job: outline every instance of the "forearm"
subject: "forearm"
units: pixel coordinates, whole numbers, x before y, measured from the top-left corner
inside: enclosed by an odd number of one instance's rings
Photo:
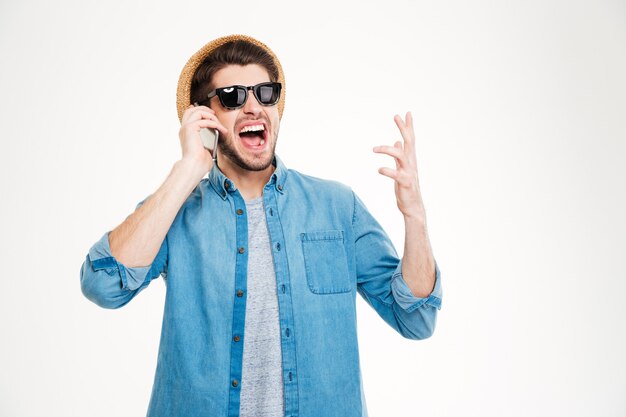
[[[405,216],[405,239],[404,252],[402,260],[402,275],[414,296],[422,298],[428,297],[434,289],[435,283],[435,265],[426,225],[426,218],[423,210],[421,214],[413,216]]]
[[[153,194],[130,216],[109,234],[109,243],[112,254],[117,261],[128,267],[140,267],[150,265],[154,260],[167,233],[184,202],[199,182],[204,174],[193,164],[183,159],[175,163],[167,178],[157,191]]]

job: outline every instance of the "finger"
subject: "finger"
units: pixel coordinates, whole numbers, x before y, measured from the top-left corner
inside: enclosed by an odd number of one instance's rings
[[[406,117],[406,124],[399,115],[394,115],[394,120],[404,140],[405,146],[408,146],[410,149],[414,149],[415,137],[413,127],[412,117],[410,113],[411,112],[407,112]]]
[[[400,116],[396,114],[395,116],[394,114],[394,121],[397,126],[401,132],[402,133],[403,133],[405,128],[405,124],[401,117]]]
[[[414,149],[415,141],[415,137],[412,114],[409,110],[406,114],[405,122],[405,128],[408,134],[410,146]]]
[[[199,120],[213,120],[219,122],[219,120],[216,115],[212,112],[196,108],[195,108],[193,112],[189,114],[182,124],[184,125],[195,122]]]
[[[195,118],[195,117],[204,118],[209,117],[207,116],[213,117],[217,117],[215,111],[207,107],[203,106],[199,107],[195,107],[191,113],[190,112],[190,117]]]
[[[396,168],[400,168],[400,166],[404,167],[407,163],[408,162],[406,152],[404,151],[402,143],[400,141],[396,141],[393,146],[397,149],[401,150],[402,152],[403,157],[401,163],[398,163],[398,161],[396,158]]]
[[[192,114],[195,108],[191,103],[183,113],[182,119],[181,122],[183,122]]]
[[[400,141],[397,141],[394,146],[398,147],[403,148],[404,151],[405,159],[408,165],[412,167],[416,167],[416,160],[415,149],[413,143],[406,141],[404,143],[404,147]]]
[[[193,122],[186,124],[184,127],[185,130],[189,129],[189,130],[197,132],[202,128],[208,128],[217,129],[221,133],[225,135],[229,132],[217,119],[200,119]]]
[[[228,135],[228,129],[221,124],[218,119],[208,121],[212,122],[212,126],[209,126],[218,130],[221,134],[225,136]],[[208,119],[202,119],[202,121],[206,120]]]
[[[383,167],[378,169],[378,172],[382,175],[386,176],[395,180],[397,179],[397,171],[391,168],[385,167]]]
[[[202,112],[207,113],[207,112],[212,114],[215,115],[215,111],[210,108],[206,106],[197,106],[191,105],[184,111],[181,123],[183,123],[183,124],[199,111]]]
[[[405,166],[406,162],[404,153],[401,147],[399,148],[396,146],[377,146],[373,148],[374,153],[385,154],[394,157],[396,161],[398,167]],[[400,142],[396,142],[396,144],[398,143]]]

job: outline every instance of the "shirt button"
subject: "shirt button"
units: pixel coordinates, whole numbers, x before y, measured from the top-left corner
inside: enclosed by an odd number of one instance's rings
[[[282,293],[285,293],[285,286],[284,283],[281,287]]]
[[[236,335],[236,337],[235,335],[233,339],[235,342],[239,342],[240,340],[240,336]]]
[[[283,186],[282,185],[278,185],[278,187],[277,187],[279,191],[282,191],[283,190]]]
[[[242,215],[243,214],[243,210],[241,209],[237,209],[236,213],[239,215]]]
[[[276,244],[275,246],[277,251],[280,251],[281,250],[281,246],[280,243],[276,243]]]
[[[289,337],[290,333],[290,331],[288,327],[285,332],[287,337]]]
[[[232,386],[235,387],[237,387],[239,384],[238,380],[233,380],[232,382]]]
[[[245,251],[244,247],[240,247],[238,251],[240,254],[243,254]]]
[[[273,216],[273,210],[271,207],[269,210],[270,216]]]
[[[225,181],[224,186],[227,190],[230,188],[230,183],[229,181]]]
[[[241,297],[245,294],[244,293],[242,290],[238,290],[236,294],[238,298],[239,297]]]

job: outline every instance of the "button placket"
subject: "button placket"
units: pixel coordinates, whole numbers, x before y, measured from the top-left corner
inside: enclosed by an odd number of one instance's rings
[[[240,399],[244,341],[246,300],[248,244],[248,229],[245,202],[236,188],[234,183],[228,181],[223,183],[223,190],[227,190],[230,195],[233,205],[231,209],[236,225],[236,237],[233,243],[235,247],[235,276],[233,300],[233,317],[230,338],[231,356],[230,369],[229,410],[229,415],[233,415],[237,412]]]
[[[290,283],[290,279],[285,239],[279,218],[278,200],[285,197],[284,184],[275,184],[275,188],[265,196],[267,225],[273,253],[273,259],[276,275],[279,310],[280,331],[281,335],[280,340],[282,357],[285,406],[284,415],[289,416],[297,410],[298,400],[298,382],[296,372],[295,332],[291,294],[287,291],[287,287]]]

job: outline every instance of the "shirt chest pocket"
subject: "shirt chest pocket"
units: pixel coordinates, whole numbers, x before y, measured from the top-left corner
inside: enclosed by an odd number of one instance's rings
[[[348,267],[346,251],[345,249],[343,231],[339,230],[331,230],[327,231],[319,231],[304,233],[300,234],[301,240],[308,286],[313,293],[318,294],[330,294],[350,292],[352,288]]]

